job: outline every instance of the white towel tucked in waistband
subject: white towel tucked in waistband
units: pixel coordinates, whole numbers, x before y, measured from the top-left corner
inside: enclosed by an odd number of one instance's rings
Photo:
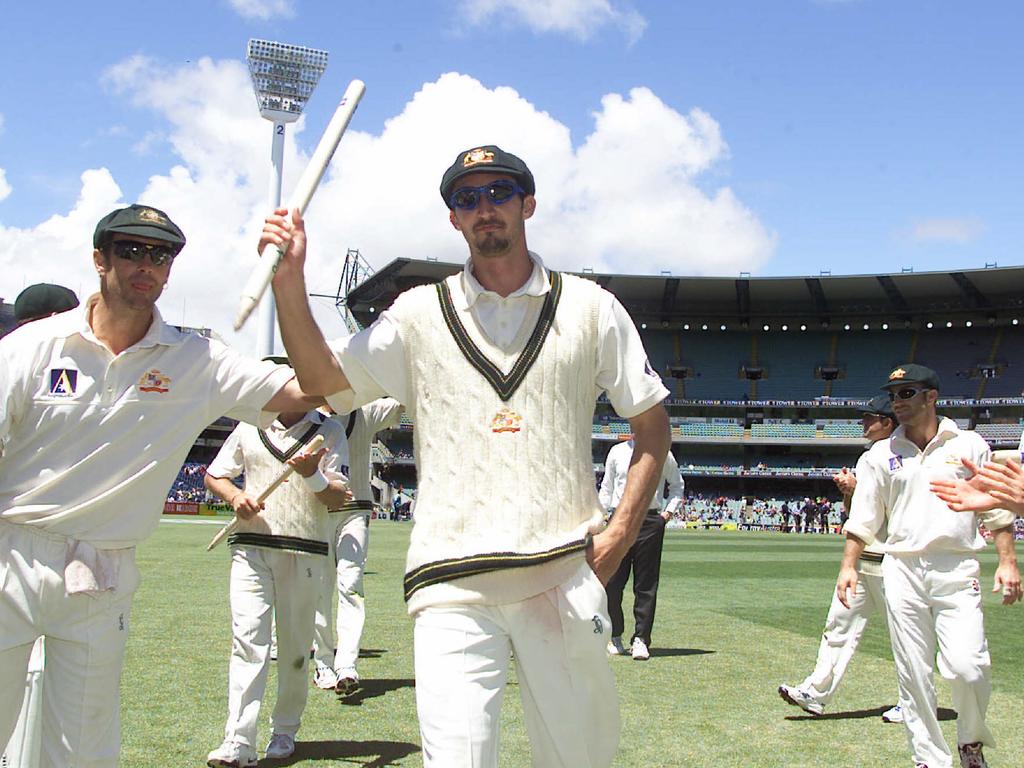
[[[67,594],[96,593],[117,589],[120,569],[120,556],[125,550],[100,550],[85,541],[69,540],[64,571],[65,589]]]

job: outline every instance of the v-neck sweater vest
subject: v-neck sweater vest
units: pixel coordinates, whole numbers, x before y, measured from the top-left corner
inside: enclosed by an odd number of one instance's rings
[[[512,351],[505,352],[489,343],[466,312],[455,309],[466,304],[458,274],[438,285],[417,287],[401,295],[390,309],[407,354],[411,401],[405,405],[415,424],[414,441],[418,481],[413,530],[406,564],[405,595],[407,600],[421,588],[474,575],[544,564],[580,552],[603,518],[595,487],[591,448],[591,429],[597,393],[596,376],[600,288],[592,281],[552,272],[552,287],[534,323],[527,322]]]

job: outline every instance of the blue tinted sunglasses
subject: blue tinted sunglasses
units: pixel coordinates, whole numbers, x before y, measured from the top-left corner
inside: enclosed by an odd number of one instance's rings
[[[449,200],[451,208],[466,210],[475,210],[479,204],[482,195],[486,194],[491,204],[500,205],[506,203],[518,194],[525,194],[524,190],[515,182],[508,180],[496,180],[486,185],[478,187],[461,187],[452,194]]]

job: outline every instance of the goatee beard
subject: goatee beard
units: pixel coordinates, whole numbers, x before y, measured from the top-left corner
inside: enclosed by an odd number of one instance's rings
[[[506,238],[497,236],[492,232],[487,232],[482,240],[477,240],[477,251],[482,255],[500,255],[508,251],[510,247],[510,240]]]

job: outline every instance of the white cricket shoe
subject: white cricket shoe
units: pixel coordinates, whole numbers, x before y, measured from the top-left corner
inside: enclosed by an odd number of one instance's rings
[[[650,656],[649,650],[645,642],[639,638],[634,638],[631,648],[631,655],[634,660],[649,660]]]
[[[610,639],[607,645],[607,653],[610,655],[626,655],[627,652],[622,642],[621,635]]]
[[[884,712],[881,716],[882,721],[886,723],[903,723],[904,719],[901,706],[897,704]]]
[[[779,695],[788,703],[798,707],[810,714],[817,716],[822,715],[824,711],[824,705],[820,702],[799,688],[785,685],[780,685],[778,689]]]
[[[334,689],[337,695],[344,697],[349,696],[357,692],[360,688],[360,682],[358,674],[354,668],[339,669],[336,675],[337,681]]]
[[[258,756],[255,750],[248,745],[229,740],[224,742],[217,748],[209,753],[207,759],[207,766],[214,768],[256,768],[258,764]]]
[[[295,742],[293,737],[287,734],[281,733],[274,733],[266,749],[266,757],[269,759],[275,759],[286,758],[292,755],[295,750]]]
[[[318,688],[324,690],[334,690],[338,681],[338,677],[332,668],[317,660],[315,664],[315,670],[313,680],[313,684]]]

